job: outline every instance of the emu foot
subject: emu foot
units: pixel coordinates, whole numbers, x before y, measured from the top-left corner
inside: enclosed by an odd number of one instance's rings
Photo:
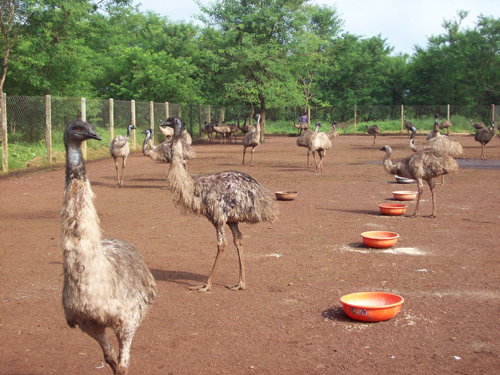
[[[245,284],[240,282],[239,284],[232,286],[227,286],[228,289],[235,291],[241,290],[245,290],[246,288]]]
[[[116,373],[117,359],[116,353],[112,350],[111,350],[109,354],[104,358],[106,363],[110,366],[113,371],[113,373]]]
[[[122,365],[118,367],[115,373],[117,375],[128,375],[128,367]]]
[[[193,286],[189,287],[189,290],[195,290],[201,292],[207,292],[211,290],[211,286],[205,284],[203,285],[197,286]]]

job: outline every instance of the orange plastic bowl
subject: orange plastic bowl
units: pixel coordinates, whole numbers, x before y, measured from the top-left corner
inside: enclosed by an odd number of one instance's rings
[[[368,231],[370,232],[365,232],[361,234],[364,242],[366,246],[374,248],[388,248],[396,244],[399,237],[397,233],[393,232],[381,231]]]
[[[411,201],[416,199],[418,192],[414,191],[396,191],[392,193],[394,194],[393,195],[396,200],[407,201]]]
[[[381,213],[387,215],[401,215],[405,213],[407,208],[407,206],[403,204],[380,204],[379,207]]]
[[[398,295],[384,292],[363,292],[359,293],[354,293],[345,295],[340,298],[344,310],[347,315],[353,319],[369,322],[374,322],[387,320],[392,318],[398,314],[404,302],[404,298]]]

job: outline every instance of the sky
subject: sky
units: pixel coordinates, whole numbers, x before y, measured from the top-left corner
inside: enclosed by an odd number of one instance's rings
[[[444,33],[443,21],[457,19],[457,11],[462,10],[470,11],[463,25],[472,28],[477,22],[479,15],[491,16],[496,18],[500,18],[500,0],[355,0],[314,0],[314,3],[323,5],[336,6],[341,18],[344,22],[343,31],[352,34],[369,37],[380,35],[387,40],[387,44],[394,48],[393,54],[402,53],[413,55],[415,44],[426,48],[428,37]],[[198,6],[194,0],[134,0],[134,5],[139,5],[140,11],[151,10],[174,21],[198,22],[193,16],[201,13]],[[206,0],[201,0],[202,4],[208,4],[214,1]]]

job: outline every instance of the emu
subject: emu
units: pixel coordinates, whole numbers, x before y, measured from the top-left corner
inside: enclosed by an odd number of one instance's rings
[[[71,328],[78,327],[97,341],[101,347],[106,362],[112,369],[114,374],[127,375],[130,358],[130,347],[136,330],[144,318],[157,293],[156,281],[150,272],[138,250],[131,244],[115,238],[101,239],[101,232],[98,215],[93,203],[95,197],[86,174],[81,148],[82,142],[88,139],[102,140],[90,125],[80,119],[67,124],[64,135],[66,151],[66,169],[65,188],[61,216],[61,239],[60,244],[63,255],[64,284],[62,294],[62,302],[67,322]],[[119,353],[117,357],[107,338],[106,328],[112,328],[119,342]]]

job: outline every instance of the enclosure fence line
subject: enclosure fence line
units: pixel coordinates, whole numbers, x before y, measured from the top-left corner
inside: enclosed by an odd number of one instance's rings
[[[106,100],[96,99],[52,97],[48,95],[44,97],[8,96],[4,93],[0,98],[0,111],[2,154],[2,172],[9,173],[9,138],[12,146],[23,144],[43,146],[46,148],[46,160],[50,165],[53,160],[53,141],[54,133],[61,137],[67,123],[78,118],[100,128],[109,130],[109,141],[113,139],[118,128],[123,132],[131,123],[139,130],[147,128],[158,130],[160,121],[174,115],[182,118],[182,111],[189,113],[184,119],[188,124],[187,129],[192,136],[196,135],[201,137],[203,123],[213,120],[221,122],[227,117],[232,120],[237,117],[241,119],[246,118],[252,123],[251,112],[248,105],[225,107],[216,105],[145,102],[115,100],[111,98]],[[271,121],[290,121],[299,117],[303,113],[307,113],[309,122],[311,118],[322,119],[335,119],[345,124],[354,125],[354,134],[358,134],[358,123],[386,119],[401,121],[401,135],[404,131],[404,116],[417,118],[445,112],[448,122],[451,115],[459,114],[465,117],[495,120],[495,112],[499,110],[494,105],[465,107],[465,106],[448,105],[444,106],[436,105],[402,105],[382,106],[372,105],[348,107],[300,107],[270,108],[266,109],[266,118]],[[131,133],[131,150],[137,150],[136,130]],[[87,146],[85,142],[82,149],[85,158],[87,158]]]

